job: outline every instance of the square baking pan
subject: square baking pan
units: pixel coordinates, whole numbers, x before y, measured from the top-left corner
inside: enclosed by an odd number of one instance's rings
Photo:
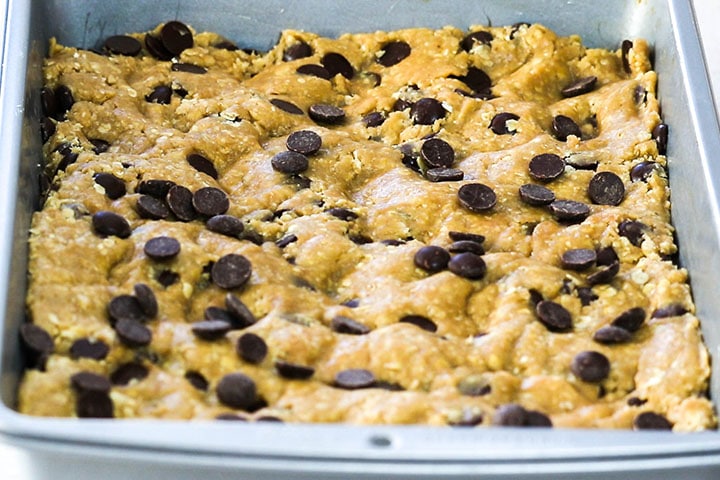
[[[177,18],[200,31],[216,31],[245,48],[269,50],[284,28],[298,28],[334,37],[340,33],[451,25],[466,29],[472,24],[503,25],[522,21],[543,23],[561,35],[580,34],[587,46],[616,49],[623,39],[643,37],[652,45],[664,120],[670,125],[668,160],[673,203],[672,214],[680,250],[680,264],[688,270],[705,340],[716,364],[720,353],[720,297],[715,290],[720,281],[720,168],[711,153],[720,152],[720,134],[690,0],[610,0],[603,2],[564,0],[490,0],[467,2],[448,0],[367,0],[299,1],[171,0],[110,2],[99,0],[8,0],[1,7],[7,10],[0,82],[0,202],[3,214],[0,220],[0,392],[0,436],[29,453],[34,478],[79,479],[101,475],[105,478],[241,478],[350,479],[373,478],[653,478],[720,478],[720,433],[713,431],[690,434],[563,429],[453,428],[410,426],[288,425],[270,423],[192,422],[137,420],[88,420],[28,417],[14,410],[23,364],[17,333],[25,314],[27,242],[31,213],[39,207],[38,177],[42,161],[40,132],[42,65],[51,36],[66,45],[91,48],[110,35],[149,30],[159,23]],[[713,368],[710,396],[720,399],[720,369]]]

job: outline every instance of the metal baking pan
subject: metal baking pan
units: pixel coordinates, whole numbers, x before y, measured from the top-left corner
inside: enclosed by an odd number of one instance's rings
[[[609,0],[602,2],[559,0],[488,0],[462,3],[450,0],[306,1],[167,0],[111,2],[99,0],[5,0],[7,12],[0,85],[0,203],[4,211],[0,219],[0,391],[0,435],[29,453],[34,478],[79,479],[100,475],[106,478],[268,478],[320,479],[325,478],[635,478],[720,478],[720,433],[714,431],[692,434],[649,432],[490,428],[468,429],[409,426],[363,427],[332,425],[237,424],[233,422],[118,421],[34,418],[19,414],[13,409],[22,368],[17,331],[24,317],[28,228],[32,211],[38,207],[37,177],[42,154],[39,134],[41,67],[50,36],[64,44],[89,48],[108,35],[147,30],[166,20],[179,19],[200,30],[217,31],[246,48],[266,49],[272,46],[283,28],[299,28],[330,36],[349,31],[368,31],[416,26],[467,28],[470,24],[512,24],[520,21],[541,22],[562,35],[579,33],[587,45],[615,49],[624,38],[644,37],[653,45],[664,119],[671,125],[668,155],[674,218],[681,252],[680,263],[688,269],[705,339],[715,360],[720,356],[720,298],[715,291],[720,279],[720,166],[710,154],[720,151],[720,135],[690,0]],[[720,400],[720,368],[712,375],[711,396]]]

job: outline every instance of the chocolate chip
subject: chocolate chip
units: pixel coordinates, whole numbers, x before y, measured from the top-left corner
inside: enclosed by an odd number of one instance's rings
[[[572,318],[570,312],[561,305],[555,302],[547,300],[542,300],[536,304],[535,312],[538,318],[550,331],[557,332],[562,332],[570,330],[572,327]]]
[[[457,194],[461,206],[473,212],[484,212],[493,208],[497,201],[496,193],[489,187],[480,183],[469,183],[460,187]]]
[[[109,354],[110,348],[106,343],[101,340],[94,340],[87,338],[83,338],[75,341],[72,344],[69,351],[73,359],[86,358],[97,360],[103,360]]]
[[[483,70],[471,66],[465,75],[461,76],[452,76],[450,77],[461,81],[471,89],[475,95],[478,95],[478,98],[482,98],[487,99],[492,97],[491,90],[492,82],[490,78]]]
[[[551,204],[556,199],[553,191],[543,186],[534,184],[524,184],[519,189],[519,195],[521,200],[526,203],[533,206],[543,206]]]
[[[340,388],[352,390],[372,387],[375,382],[375,376],[371,371],[364,369],[347,369],[337,373],[334,378],[334,385]]]
[[[226,421],[232,421],[247,422],[248,420],[247,418],[242,416],[230,413],[223,413],[218,415],[214,418],[217,420]]]
[[[130,36],[122,35],[117,35],[106,38],[102,48],[112,54],[115,54],[129,56],[135,56],[141,51],[142,47],[141,43],[136,39]]]
[[[192,323],[191,328],[192,333],[197,337],[203,340],[210,341],[218,340],[225,337],[226,334],[231,330],[232,326],[229,322],[222,320],[205,320]]]
[[[159,308],[158,305],[157,300],[153,291],[149,286],[143,283],[138,283],[134,285],[134,293],[141,310],[146,319],[151,319],[157,316]]]
[[[114,200],[120,198],[126,194],[126,187],[124,181],[112,174],[101,172],[102,173],[97,173],[93,176],[95,183],[103,187],[105,194],[109,199]]]
[[[633,407],[641,406],[648,402],[646,401],[648,400],[635,397],[629,397],[627,401],[627,405]]]
[[[590,305],[591,303],[599,298],[592,290],[591,288],[587,287],[579,287],[576,291],[582,305],[585,306]]]
[[[187,63],[183,63],[179,62],[171,64],[171,71],[182,72],[194,74],[203,74],[207,73],[207,68],[198,65]]]
[[[108,151],[109,147],[110,147],[110,143],[104,140],[95,138],[95,139],[92,138],[87,140],[93,145],[93,149],[92,149],[95,154],[99,154]]]
[[[615,326],[610,325],[599,328],[593,335],[593,340],[599,343],[608,345],[626,343],[632,341],[632,335],[628,330]]]
[[[338,125],[344,121],[346,115],[344,110],[335,106],[327,104],[312,104],[308,110],[308,114],[312,120],[320,124]]]
[[[238,328],[244,328],[253,324],[257,321],[255,316],[241,299],[232,293],[228,293],[225,298],[225,305],[228,311],[232,314],[236,321],[234,326]]]
[[[112,386],[110,380],[104,376],[93,372],[85,371],[81,371],[74,374],[70,377],[70,382],[73,389],[78,393],[89,392],[109,393]]]
[[[593,203],[603,205],[616,206],[620,204],[624,198],[625,194],[625,190],[623,182],[620,177],[613,173],[608,171],[596,173],[590,181],[587,191],[588,195]]]
[[[307,64],[299,66],[296,70],[296,73],[303,75],[308,75],[327,80],[329,80],[332,78],[330,72],[326,68],[321,65],[313,64]]]
[[[363,335],[370,332],[370,328],[363,324],[345,316],[338,315],[333,318],[330,325],[332,330],[338,333],[354,335]]]
[[[186,159],[190,165],[198,171],[206,174],[212,178],[216,180],[218,179],[218,173],[212,161],[202,155],[194,153],[187,156]]]
[[[315,373],[315,369],[311,367],[281,360],[277,360],[274,365],[279,375],[287,379],[291,379],[304,380],[310,378]]]
[[[443,270],[447,267],[450,260],[450,254],[442,247],[432,245],[421,247],[414,256],[414,264],[418,267],[430,273],[435,273]]]
[[[304,114],[303,110],[296,105],[288,101],[280,99],[271,99],[270,103],[281,110],[294,115],[302,115]]]
[[[150,93],[145,96],[145,99],[147,102],[161,104],[170,104],[172,97],[172,90],[169,86],[161,85],[154,88]]]
[[[667,147],[669,130],[668,124],[661,123],[656,125],[652,131],[652,137],[655,141],[657,145],[658,153],[661,155],[665,155],[667,151]]]
[[[557,155],[549,153],[534,156],[529,163],[529,170],[530,176],[537,180],[547,182],[555,179],[561,176],[565,170],[565,163],[563,159]]]
[[[433,98],[422,98],[410,106],[410,117],[414,124],[427,125],[432,125],[436,121],[444,118],[447,113],[441,102]]]
[[[222,377],[216,388],[216,393],[220,402],[229,407],[237,409],[249,410],[255,408],[259,400],[255,382],[248,376],[239,372],[228,374]]]
[[[673,427],[666,417],[657,413],[648,411],[639,414],[633,421],[633,430],[672,430]]]
[[[215,306],[208,306],[204,311],[204,320],[220,320],[226,322],[232,326],[236,321],[235,317],[228,311],[222,308]]]
[[[67,112],[71,109],[75,102],[74,97],[70,88],[64,85],[60,85],[54,91],[57,103],[57,110],[56,117],[60,119],[64,118]]]
[[[392,109],[392,111],[403,111],[406,109],[412,108],[414,103],[404,99],[397,99],[394,103]]]
[[[101,236],[116,236],[120,238],[128,238],[132,232],[130,225],[125,218],[111,211],[99,211],[92,216],[92,225],[95,232],[96,233]]]
[[[137,362],[129,362],[120,365],[110,374],[110,380],[113,385],[123,386],[128,384],[133,381],[140,381],[146,378],[149,374],[148,368],[142,364]]]
[[[210,274],[213,282],[221,288],[229,290],[243,286],[250,278],[252,271],[252,267],[250,261],[244,256],[237,254],[229,254],[222,257],[213,264]]]
[[[373,243],[373,239],[368,236],[361,234],[349,234],[348,236],[350,240],[354,243],[359,245],[363,245],[371,243]]]
[[[569,117],[562,115],[558,115],[553,118],[551,129],[551,132],[556,139],[565,142],[570,135],[580,138],[582,137],[580,127],[575,122],[574,120]]]
[[[197,217],[197,213],[194,208],[193,193],[185,187],[180,185],[175,185],[169,189],[166,199],[168,207],[178,220],[185,222],[193,221]]]
[[[658,169],[658,165],[654,162],[647,161],[643,161],[631,167],[630,174],[630,178],[632,182],[647,181],[654,171]]]
[[[689,312],[682,304],[676,303],[672,303],[665,306],[661,307],[652,312],[651,318],[666,318],[678,316],[681,316]]]
[[[639,221],[625,220],[618,224],[618,229],[620,236],[627,238],[632,245],[640,247],[644,234],[644,230],[648,228],[645,224]]]
[[[348,209],[340,207],[329,208],[324,212],[331,215],[344,221],[351,221],[358,218],[358,214]]]
[[[493,39],[493,37],[491,33],[487,31],[477,31],[469,34],[464,37],[460,44],[461,47],[464,51],[469,52],[477,45],[490,45]]]
[[[436,332],[438,327],[432,320],[422,315],[412,314],[402,316],[399,321],[401,323],[408,323],[414,325],[423,330],[430,332]]]
[[[479,375],[471,375],[461,380],[458,384],[458,390],[462,395],[471,396],[483,396],[489,394],[492,390],[487,378]]]
[[[111,299],[112,300],[108,303],[107,310],[111,324],[114,324],[120,320],[131,320],[141,322],[146,320],[146,316],[140,303],[136,297],[132,295],[119,295]]]
[[[360,299],[355,298],[357,299],[353,299],[347,300],[341,303],[341,305],[346,306],[350,308],[357,308],[360,304]]]
[[[170,210],[164,201],[149,195],[141,195],[138,199],[136,205],[136,211],[141,218],[153,220],[158,220],[167,218],[170,214]]]
[[[486,252],[482,244],[475,241],[469,240],[460,240],[454,242],[448,246],[447,250],[452,253],[463,253],[467,252],[472,253],[478,255],[482,255]]]
[[[175,184],[175,182],[169,180],[155,179],[151,179],[139,183],[136,189],[137,193],[150,196],[159,199],[164,200],[170,190]]]
[[[204,187],[197,190],[192,197],[192,204],[196,212],[202,215],[209,217],[225,214],[229,207],[229,200],[224,191],[214,187]]]
[[[277,246],[282,249],[298,240],[298,237],[294,234],[289,234],[279,239],[275,242],[276,246]]]
[[[448,235],[453,242],[464,241],[470,241],[475,242],[482,245],[486,238],[482,235],[468,232],[450,231],[449,230]]]
[[[287,62],[311,56],[313,54],[311,46],[303,41],[299,42],[289,46],[284,50],[283,55],[283,61]]]
[[[184,378],[196,389],[204,392],[208,390],[209,384],[208,380],[199,372],[190,370],[185,373]]]
[[[597,76],[587,76],[576,80],[572,83],[561,90],[561,94],[566,98],[578,96],[589,92],[593,90],[597,82]]]
[[[239,237],[242,233],[244,229],[244,224],[240,219],[231,215],[224,214],[213,216],[206,221],[206,228],[211,231],[217,233],[231,237]]]
[[[145,36],[145,46],[148,51],[151,55],[159,60],[164,61],[168,61],[172,59],[174,55],[170,52],[167,49],[160,38],[152,35],[148,33]]]
[[[397,64],[406,58],[411,54],[411,49],[410,45],[403,41],[392,41],[383,45],[380,49],[382,53],[377,59],[378,63],[386,67],[389,67]]]
[[[496,135],[514,134],[517,130],[508,126],[508,121],[518,121],[520,117],[514,113],[506,112],[502,112],[495,115],[491,121],[489,127]]]
[[[321,63],[330,74],[331,78],[339,74],[348,79],[352,79],[355,73],[354,69],[350,63],[342,54],[331,52],[324,55],[321,60]]]
[[[377,127],[383,124],[385,120],[385,115],[381,112],[372,112],[364,116],[362,120],[366,127],[370,128]]]
[[[583,248],[579,249],[572,249],[564,252],[561,257],[561,264],[562,268],[577,271],[582,271],[587,269],[594,265],[597,259],[596,251],[593,249],[586,249]]]
[[[268,351],[268,347],[263,338],[253,333],[246,333],[238,338],[236,346],[236,351],[241,358],[247,362],[254,364],[258,364],[262,362],[267,355]]]
[[[484,261],[478,254],[467,252],[454,255],[448,264],[449,270],[456,275],[473,280],[477,280],[481,279],[485,276],[487,269]]]
[[[114,414],[114,407],[112,399],[107,392],[85,391],[76,395],[75,412],[78,418],[113,418]]]
[[[174,238],[165,236],[158,236],[160,237],[155,237],[147,241],[144,246],[144,253],[149,257],[155,260],[161,261],[170,259],[179,254],[181,247],[180,242]]]
[[[128,318],[122,318],[117,320],[114,327],[120,341],[127,346],[132,348],[145,346],[149,345],[152,339],[152,333],[150,329],[137,320]]]
[[[590,207],[586,204],[571,200],[555,200],[548,205],[549,210],[557,220],[564,222],[574,223],[581,222],[590,215]]]
[[[157,273],[155,278],[162,286],[166,288],[171,286],[179,281],[180,277],[178,273],[165,269],[167,270],[162,270]]]
[[[54,350],[54,342],[52,337],[46,330],[39,326],[31,323],[23,323],[20,328],[20,337],[27,356],[28,364],[34,367],[43,368],[47,358]]]
[[[613,263],[598,270],[587,277],[587,284],[592,285],[604,284],[608,283],[616,276],[619,271],[620,267],[619,261],[612,262]]]
[[[42,143],[44,144],[53,136],[56,131],[56,125],[48,116],[42,116],[40,123],[40,132]]]
[[[629,61],[629,57],[628,59],[629,52],[633,47],[633,42],[629,40],[623,40],[621,46],[621,59],[624,71],[627,73],[631,73],[631,67]]]
[[[427,179],[432,182],[440,182],[459,181],[463,180],[464,176],[464,171],[454,168],[446,168],[442,167],[440,168],[434,168],[428,169],[425,173]]]
[[[163,26],[160,32],[160,38],[166,50],[176,56],[180,55],[185,50],[193,47],[194,42],[192,33],[186,25],[177,21],[170,21]]]
[[[511,26],[511,30],[509,36],[510,39],[514,39],[521,30],[529,28],[531,26],[529,23],[525,22],[517,22]]]
[[[527,421],[527,410],[519,404],[510,403],[499,406],[495,411],[492,420],[492,425],[518,427],[525,426]]]
[[[256,245],[261,246],[265,241],[264,237],[256,231],[248,228],[246,228],[243,233],[241,237],[242,240],[246,240],[251,242]]]
[[[450,144],[443,140],[438,138],[431,138],[423,143],[420,153],[425,164],[430,168],[451,167],[455,159],[455,154],[454,150]]]
[[[54,92],[51,88],[47,87],[42,87],[40,96],[41,102],[41,106],[43,114],[48,117],[53,117],[56,115],[58,106],[56,97]]]
[[[600,266],[609,266],[616,262],[619,262],[619,258],[617,254],[612,246],[609,246],[598,249],[596,253],[596,264]]]
[[[600,352],[592,351],[584,351],[577,354],[573,359],[570,367],[573,374],[584,381],[593,383],[602,381],[608,376],[610,369],[610,363],[607,357]]]
[[[305,155],[313,155],[322,147],[322,138],[316,132],[309,130],[300,130],[289,135],[286,141],[286,147],[290,150]]]

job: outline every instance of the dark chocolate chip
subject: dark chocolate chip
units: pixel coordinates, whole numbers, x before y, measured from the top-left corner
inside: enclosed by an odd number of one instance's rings
[[[473,427],[478,425],[482,423],[484,418],[482,413],[475,413],[468,409],[463,409],[459,417],[455,417],[451,419],[448,419],[448,425],[455,427]]]
[[[70,348],[70,354],[73,359],[86,358],[97,360],[101,360],[107,357],[110,351],[110,347],[102,340],[94,340],[87,338],[82,338],[73,342]]]
[[[673,427],[666,417],[657,413],[648,411],[639,414],[633,421],[633,430],[672,430]]]
[[[536,206],[543,206],[551,204],[556,199],[553,191],[543,186],[534,184],[524,184],[519,189],[519,195],[521,200],[529,205]]]
[[[160,237],[155,237],[147,241],[144,246],[144,253],[149,257],[155,260],[161,261],[170,259],[179,254],[181,247],[180,242],[173,237],[159,236]]]
[[[477,280],[481,279],[485,276],[487,269],[484,260],[478,254],[467,252],[454,255],[448,264],[449,270],[456,275],[473,280]]]
[[[616,261],[606,266],[587,276],[587,282],[590,286],[609,283],[616,276],[620,269],[620,265],[619,261]]]
[[[204,311],[204,320],[220,320],[232,325],[236,323],[236,319],[230,312],[222,308],[215,306],[208,306]]]
[[[444,118],[447,112],[440,101],[433,98],[422,98],[410,106],[410,117],[413,121],[414,124],[427,125],[432,125],[436,121]]]
[[[618,224],[618,229],[620,236],[627,238],[632,245],[639,247],[642,243],[644,232],[647,227],[645,224],[639,221],[625,220]]]
[[[164,61],[168,61],[172,59],[174,55],[169,51],[167,49],[160,38],[147,33],[145,36],[145,46],[148,51],[151,55],[159,60]]]
[[[43,144],[47,142],[54,134],[56,131],[56,125],[48,116],[42,116],[40,123],[40,131],[41,139]]]
[[[182,72],[194,74],[203,74],[207,73],[207,68],[198,65],[187,63],[173,63],[171,66],[171,70],[177,72]]]
[[[145,99],[147,102],[161,104],[170,104],[172,97],[172,90],[169,86],[161,85],[155,87],[150,93],[145,96]]]
[[[526,413],[526,417],[525,421],[524,426],[531,427],[552,427],[553,425],[551,419],[545,414],[541,412],[533,410],[528,410]]]
[[[303,41],[299,42],[289,46],[284,50],[283,55],[283,61],[287,62],[311,56],[313,53],[311,46]]]
[[[112,372],[110,376],[110,380],[113,385],[123,386],[128,384],[133,381],[140,381],[146,378],[149,374],[149,369],[141,363],[135,362],[129,362],[121,365]]]
[[[305,155],[313,155],[322,147],[322,138],[316,132],[309,130],[300,130],[289,135],[286,141],[286,147],[290,150]]]
[[[565,163],[563,159],[557,155],[550,153],[545,153],[533,157],[529,163],[529,170],[530,176],[537,180],[547,182],[558,178],[565,172]]]
[[[475,241],[469,240],[460,240],[454,242],[448,246],[447,250],[452,253],[466,253],[464,252],[472,253],[478,255],[482,255],[486,252],[482,244]]]
[[[478,98],[482,98],[486,99],[492,97],[491,90],[492,82],[489,76],[481,69],[474,67],[469,67],[467,73],[462,76],[452,76],[450,77],[461,81],[471,89],[475,95],[478,95]]]
[[[141,43],[136,39],[130,36],[124,35],[116,35],[107,38],[103,45],[104,50],[110,52],[108,53],[129,56],[135,56],[141,51],[142,47]]]
[[[637,397],[629,397],[627,401],[627,405],[630,406],[635,407],[644,405],[647,401],[646,399],[642,399]]]
[[[204,320],[192,323],[191,328],[192,331],[195,336],[203,340],[210,341],[218,340],[225,337],[226,334],[232,329],[232,325],[228,322],[223,320]]]
[[[101,172],[103,173],[98,173],[93,176],[95,183],[103,187],[105,191],[105,195],[110,199],[114,200],[126,195],[126,187],[124,181],[112,174]]]
[[[175,184],[175,182],[169,180],[155,179],[150,179],[139,183],[136,189],[137,193],[150,196],[159,199],[164,200],[170,190]]]
[[[193,220],[197,217],[197,213],[194,208],[193,193],[186,187],[179,185],[175,185],[170,188],[166,197],[167,204],[170,210],[179,221],[188,222]]]
[[[289,234],[277,240],[275,243],[279,248],[284,248],[289,245],[297,241],[298,237],[294,234]]]
[[[493,208],[498,200],[495,193],[489,186],[479,183],[469,183],[460,187],[457,194],[461,206],[473,212],[484,212]]]
[[[253,333],[246,333],[238,338],[236,346],[236,351],[241,358],[247,362],[254,364],[260,364],[268,354],[268,347],[263,338]]]
[[[629,61],[629,57],[628,59],[629,52],[633,47],[633,42],[627,39],[622,41],[621,48],[621,59],[624,71],[627,73],[631,73],[631,67]]]
[[[652,312],[651,318],[666,318],[670,317],[681,316],[689,312],[686,307],[681,304],[677,303],[672,303],[665,306],[661,307]]]
[[[244,227],[242,220],[231,215],[223,214],[214,216],[208,219],[206,223],[206,228],[211,231],[217,233],[231,237],[238,237],[243,233]]]
[[[223,413],[218,415],[214,418],[217,420],[224,421],[232,421],[247,422],[248,420],[247,418],[236,414],[228,413]]]
[[[139,216],[142,218],[154,220],[165,219],[171,214],[165,201],[148,195],[141,195],[138,199],[136,205],[136,210]]]
[[[64,85],[60,85],[54,91],[57,102],[57,111],[56,115],[58,119],[62,119],[65,115],[72,107],[74,105],[75,101],[74,97],[70,88]]]
[[[383,45],[380,49],[383,53],[377,58],[377,62],[386,67],[390,67],[399,63],[410,55],[412,50],[409,44],[403,41],[392,41]]]
[[[263,244],[265,241],[264,237],[256,231],[251,229],[245,229],[241,237],[242,240],[246,240],[251,242],[259,246]]]
[[[630,174],[630,178],[632,182],[647,181],[654,171],[658,169],[658,165],[654,162],[647,161],[643,161],[631,167]]]
[[[582,271],[588,269],[596,263],[597,257],[596,251],[593,249],[586,249],[583,248],[579,249],[573,249],[565,251],[561,256],[561,264],[562,268],[577,271]]]
[[[652,137],[655,141],[657,145],[658,153],[661,155],[665,155],[667,151],[667,147],[668,139],[669,129],[668,125],[664,123],[659,123],[652,131]]]
[[[561,94],[566,98],[578,96],[589,92],[593,90],[597,82],[597,76],[588,76],[576,80],[572,83],[561,90]]]
[[[596,264],[600,266],[609,266],[614,263],[619,261],[617,254],[612,246],[609,246],[598,249],[596,253]]]
[[[120,341],[127,346],[132,348],[146,346],[150,344],[152,339],[152,332],[148,327],[136,320],[127,318],[121,318],[115,323],[114,328]]]
[[[176,56],[181,54],[185,50],[193,47],[194,42],[192,33],[186,25],[177,21],[170,21],[163,26],[160,32],[160,38],[165,49]]]
[[[334,385],[340,388],[352,390],[372,387],[375,383],[376,380],[374,375],[371,371],[364,369],[346,369],[337,373],[334,378]]]
[[[228,374],[221,378],[216,388],[217,396],[221,403],[231,408],[248,410],[254,407],[258,402],[257,388],[255,382],[248,376],[239,372]]]
[[[458,384],[458,390],[462,395],[471,396],[483,396],[491,393],[492,389],[487,379],[481,376],[476,375],[472,375],[461,380]]]
[[[344,208],[340,207],[328,208],[325,212],[331,215],[344,221],[351,221],[358,218],[358,214],[357,214],[351,210]]]
[[[587,204],[571,200],[555,200],[548,205],[549,210],[557,220],[564,222],[574,223],[581,222],[590,215],[590,208]]]
[[[333,318],[331,322],[331,329],[337,333],[356,335],[363,335],[370,332],[370,328],[363,324],[345,316],[338,315]]]
[[[638,106],[645,104],[647,100],[647,90],[641,85],[637,85],[633,92],[633,99]]]
[[[227,310],[232,314],[236,321],[234,326],[238,328],[244,328],[253,324],[257,321],[256,317],[239,297],[231,293],[228,293],[225,298],[225,305]]]
[[[199,372],[190,370],[185,373],[184,378],[196,389],[204,392],[208,390],[209,386],[208,380]]]
[[[110,147],[110,143],[104,140],[96,138],[92,138],[88,141],[93,145],[92,151],[96,154],[100,154],[106,152]]]
[[[464,51],[469,52],[477,45],[490,45],[493,39],[493,35],[488,31],[477,31],[469,34],[464,37],[460,44],[461,47]]]
[[[23,323],[20,328],[20,337],[26,353],[28,357],[28,364],[34,367],[43,368],[47,358],[54,350],[54,343],[53,339],[47,331],[40,326],[30,323]]]
[[[572,327],[572,318],[570,312],[558,303],[547,300],[543,300],[537,303],[535,311],[538,318],[550,331],[559,332],[569,331]]]
[[[95,232],[101,236],[116,236],[120,238],[127,238],[131,235],[132,231],[131,227],[125,218],[111,211],[99,211],[92,216],[92,225]]]
[[[88,392],[89,391],[103,393],[109,393],[111,389],[112,385],[109,379],[102,375],[93,372],[85,371],[81,371],[74,374],[70,377],[70,382],[73,389],[78,393]]]
[[[544,298],[543,294],[539,291],[535,289],[528,289],[530,303],[534,311],[535,308],[536,310],[537,305],[544,300]]]
[[[306,64],[298,67],[296,70],[297,74],[312,76],[327,80],[329,80],[332,78],[329,71],[321,65],[313,64]]]
[[[157,316],[159,308],[154,292],[147,284],[141,283],[134,284],[134,293],[142,312],[148,320]]]
[[[510,39],[514,39],[521,30],[529,28],[531,26],[529,23],[525,22],[517,22],[511,26],[511,30],[509,36]]]
[[[170,270],[162,270],[157,273],[155,278],[162,286],[166,288],[171,286],[179,281],[180,277],[181,276],[177,273]]]
[[[435,273],[446,269],[450,260],[450,254],[442,247],[430,245],[422,247],[418,250],[414,256],[414,264],[418,267],[430,273]]]
[[[214,187],[202,187],[193,194],[192,200],[192,204],[196,212],[202,215],[209,217],[225,214],[229,207],[229,200],[224,191]]]
[[[385,120],[385,115],[381,112],[372,112],[364,116],[362,120],[366,127],[370,128],[377,127],[383,124]]]
[[[318,123],[323,124],[335,125],[343,122],[345,118],[345,111],[338,107],[328,104],[312,104],[308,110],[308,114],[312,120]]]
[[[348,79],[352,79],[355,74],[355,70],[347,59],[342,54],[331,52],[324,55],[321,60],[321,63],[330,74],[331,78],[339,74]]]
[[[593,335],[593,340],[599,343],[608,345],[626,343],[632,341],[632,334],[626,329],[610,325],[599,328]]]
[[[495,411],[492,420],[492,425],[518,427],[525,426],[527,419],[527,410],[519,404],[510,403],[499,406]]]
[[[483,244],[486,238],[482,235],[473,233],[465,232],[453,231],[449,231],[448,235],[453,242],[462,241],[470,241]]]
[[[40,96],[41,102],[41,106],[43,114],[47,117],[55,117],[58,108],[57,101],[54,91],[48,87],[42,87]]]
[[[403,111],[406,109],[412,108],[414,103],[404,99],[397,99],[394,103],[392,109],[392,111]]]
[[[85,391],[76,395],[75,412],[78,418],[113,418],[114,414],[114,407],[112,399],[107,392]]]
[[[425,164],[430,168],[451,167],[455,160],[455,154],[454,150],[450,144],[443,140],[438,138],[431,138],[423,143],[420,153]]]
[[[580,300],[582,305],[585,306],[590,305],[591,303],[599,298],[592,290],[591,288],[587,287],[578,287],[577,290],[577,294]]]
[[[140,322],[147,320],[146,315],[138,299],[133,295],[119,295],[111,299],[106,308],[112,325],[122,319]]]
[[[190,165],[198,171],[206,174],[212,178],[217,180],[218,176],[218,173],[212,161],[202,155],[194,153],[187,156],[186,159]]]
[[[250,278],[252,271],[252,267],[250,261],[244,256],[237,254],[229,254],[222,257],[213,264],[211,271],[211,278],[215,284],[224,289],[233,289],[243,286]]]
[[[592,178],[589,183],[587,191],[588,195],[593,203],[602,205],[617,206],[623,201],[625,194],[625,190],[623,182],[618,175],[608,171],[596,173]]]
[[[399,323],[408,323],[416,326],[423,330],[430,332],[436,332],[438,327],[432,320],[422,315],[414,314],[410,314],[404,316],[400,318]]]
[[[569,117],[562,115],[558,115],[553,118],[551,129],[551,131],[554,137],[559,140],[565,142],[570,135],[575,136],[581,139],[582,135],[580,128],[574,120]]]
[[[271,99],[270,103],[281,110],[294,115],[302,115],[304,114],[303,110],[296,105],[288,101],[280,99]]]
[[[347,300],[341,303],[341,305],[346,306],[350,308],[357,308],[360,304],[360,299],[355,298],[357,299],[353,299]]]
[[[373,239],[368,236],[361,234],[349,234],[348,236],[350,240],[356,244],[361,245],[369,244],[374,242]]]
[[[514,113],[506,112],[502,112],[495,115],[491,121],[489,127],[496,135],[514,134],[516,130],[513,128],[509,128],[507,124],[508,121],[518,121],[520,117]]]
[[[464,176],[464,171],[454,168],[449,168],[441,167],[439,168],[434,168],[428,169],[425,173],[427,179],[432,182],[442,182],[459,181],[463,180]]]
[[[584,351],[577,354],[573,359],[570,367],[573,374],[585,382],[599,382],[603,380],[608,376],[610,369],[610,363],[607,357],[601,353],[596,351]]]
[[[304,380],[310,378],[315,373],[315,369],[311,367],[297,364],[281,360],[277,360],[275,363],[275,367],[279,375],[285,378],[290,379]]]

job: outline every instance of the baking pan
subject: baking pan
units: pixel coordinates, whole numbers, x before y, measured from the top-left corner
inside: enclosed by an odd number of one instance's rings
[[[331,36],[341,33],[419,26],[468,28],[471,24],[511,24],[522,21],[543,23],[562,35],[579,33],[588,46],[616,49],[622,39],[644,37],[653,45],[664,120],[671,125],[668,155],[673,204],[672,213],[677,232],[681,264],[688,269],[704,336],[713,358],[720,356],[720,299],[715,290],[720,281],[720,166],[710,155],[720,151],[720,135],[690,0],[609,0],[604,2],[500,0],[465,2],[442,0],[350,1],[296,1],[170,0],[109,2],[98,0],[8,0],[0,9],[7,9],[0,84],[0,202],[3,214],[0,220],[0,391],[0,431],[4,438],[30,454],[33,478],[78,479],[100,476],[107,478],[294,478],[298,479],[431,478],[720,478],[720,433],[714,431],[691,434],[621,431],[491,428],[468,429],[409,426],[363,427],[340,425],[236,424],[232,422],[186,422],[138,420],[87,420],[27,417],[14,411],[17,388],[23,366],[17,331],[24,318],[28,229],[32,212],[38,207],[38,173],[42,159],[39,133],[41,69],[50,36],[56,36],[61,44],[90,48],[109,35],[148,30],[161,22],[177,18],[200,30],[217,31],[245,48],[269,49],[283,28],[299,28]],[[710,396],[720,399],[720,370],[714,368]]]

